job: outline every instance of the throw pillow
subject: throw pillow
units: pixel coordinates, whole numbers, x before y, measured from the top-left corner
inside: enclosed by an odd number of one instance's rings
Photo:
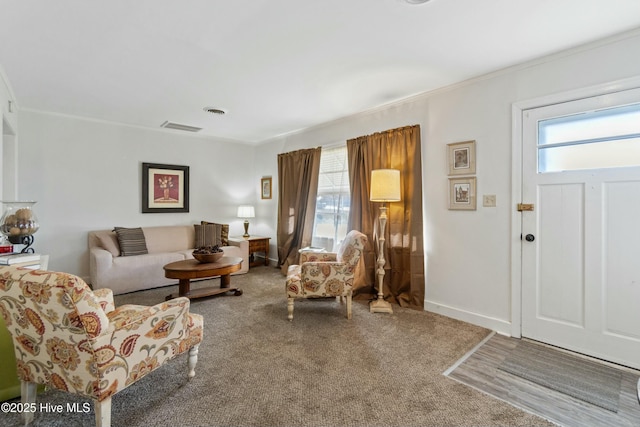
[[[219,224],[211,222],[204,221],[200,221],[202,225],[212,224],[217,225],[221,227],[220,237],[221,241],[221,246],[227,246],[229,245],[228,241],[229,235],[229,225],[227,224]]]
[[[117,238],[117,236],[112,232],[105,231],[103,232],[96,233],[96,237],[99,242],[101,247],[111,253],[113,257],[118,257],[120,254],[120,250]]]
[[[195,231],[195,247],[197,248],[205,246],[223,246],[221,240],[221,228],[219,224],[204,224],[198,225],[194,225]]]
[[[146,240],[142,228],[133,228],[115,227],[113,231],[116,233],[120,248],[121,256],[133,256],[149,253],[146,244]]]

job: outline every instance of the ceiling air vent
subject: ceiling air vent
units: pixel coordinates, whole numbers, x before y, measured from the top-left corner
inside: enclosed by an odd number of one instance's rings
[[[164,128],[165,128],[178,130],[192,132],[198,132],[202,130],[202,128],[187,125],[166,121],[160,126]]]
[[[205,107],[202,109],[206,112],[213,114],[221,115],[225,115],[226,113],[226,111],[222,109],[213,107]]]

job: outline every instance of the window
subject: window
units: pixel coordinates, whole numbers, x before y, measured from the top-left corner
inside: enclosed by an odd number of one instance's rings
[[[631,104],[543,120],[538,123],[538,172],[542,173],[575,170],[632,166],[640,166],[640,104]]]
[[[312,245],[316,247],[321,247],[331,252],[336,250],[337,246],[344,238],[347,232],[347,224],[350,205],[350,193],[346,145],[338,147],[323,149],[321,155],[317,200]]]

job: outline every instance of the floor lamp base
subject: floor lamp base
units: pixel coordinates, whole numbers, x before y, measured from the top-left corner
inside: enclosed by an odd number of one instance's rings
[[[393,314],[393,310],[391,304],[383,299],[378,299],[370,302],[370,313],[386,313]]]

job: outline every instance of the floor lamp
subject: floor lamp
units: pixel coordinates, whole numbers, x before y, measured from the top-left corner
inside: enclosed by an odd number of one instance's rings
[[[384,268],[386,261],[384,257],[385,230],[387,219],[387,202],[396,202],[401,200],[400,193],[400,171],[393,169],[380,169],[371,171],[370,202],[381,202],[379,217],[378,252],[377,265],[378,293],[378,298],[370,303],[370,312],[393,313],[393,311],[390,303],[384,300],[384,294],[383,289],[385,272]]]

